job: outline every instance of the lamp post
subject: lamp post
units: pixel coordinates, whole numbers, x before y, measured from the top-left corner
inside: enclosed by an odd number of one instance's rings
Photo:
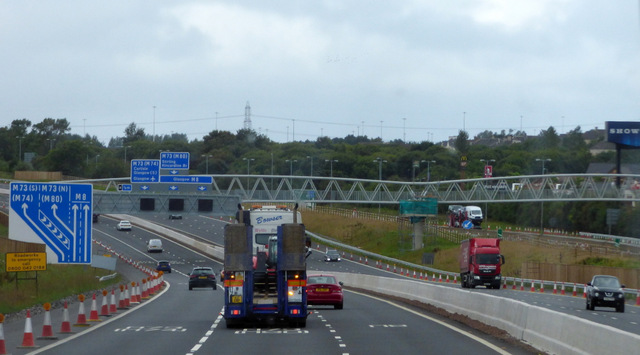
[[[330,177],[333,177],[333,163],[336,162],[336,163],[340,161],[337,160],[331,159],[329,160],[325,160],[325,162],[329,162],[330,164]]]
[[[49,141],[49,151],[52,150],[53,143],[55,142],[55,139],[51,138],[49,138],[45,140]]]
[[[313,176],[313,157],[311,156],[307,156],[307,159],[310,159],[311,164],[310,167],[310,176]]]
[[[431,181],[430,180],[430,164],[433,163],[435,164],[437,162],[434,160],[424,160],[421,162],[426,162],[428,166],[427,171],[427,182]]]
[[[95,164],[97,170],[97,168],[98,158],[101,156],[99,154],[95,156]]]
[[[253,158],[246,158],[246,157],[242,159],[246,161],[247,161],[247,188],[249,185],[249,179],[248,175],[250,174],[250,162],[256,160]]]
[[[491,162],[494,162],[495,164],[495,159],[480,159],[480,161],[484,163],[484,167],[483,172],[485,178],[492,177],[493,173],[492,174],[492,169],[489,168]]]
[[[293,163],[298,161],[296,160],[285,160],[285,162],[290,163],[290,174],[292,177],[293,173]]]
[[[544,234],[543,223],[544,207],[544,203],[542,199],[541,201],[541,205],[540,224],[540,234],[542,235]],[[545,174],[545,162],[549,162],[552,160],[548,158],[535,158],[536,162],[541,162],[542,164],[542,172],[541,176]],[[541,192],[544,187],[541,181],[541,187],[540,185]]]
[[[548,158],[546,159],[542,158],[544,159],[537,158],[536,161],[537,162],[541,162],[542,164],[542,174],[540,175],[544,175],[545,173],[545,162],[549,162],[552,161],[552,160]]]
[[[16,136],[17,139],[19,139],[19,161],[22,161],[22,147],[21,149],[22,143],[22,139],[25,137],[23,136]]]
[[[375,162],[379,163],[379,180],[382,180],[382,164],[387,162],[388,161],[381,158],[382,157],[378,157],[372,162],[377,163]]]
[[[209,171],[208,170],[209,166],[208,161],[209,158],[213,156],[209,154],[204,154],[206,155],[202,155],[200,156],[205,157],[205,172],[208,176]]]

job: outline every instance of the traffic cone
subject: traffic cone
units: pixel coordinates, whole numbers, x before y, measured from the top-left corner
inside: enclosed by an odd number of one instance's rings
[[[23,339],[21,346],[18,346],[18,348],[32,348],[36,347],[34,340],[32,325],[31,319],[30,310],[27,310]]]
[[[439,274],[438,282],[442,282],[442,276],[443,275]]]
[[[3,329],[4,315],[2,314],[0,314],[0,355],[5,355],[6,353],[7,355],[5,342]]]
[[[58,339],[58,337],[54,336],[51,322],[51,318],[50,311],[51,305],[50,303],[46,303],[42,306],[45,310],[44,320],[43,324],[42,335],[37,339],[52,340]]]
[[[135,282],[131,282],[131,287],[130,304],[135,304],[139,303],[137,300],[135,284]]]
[[[149,297],[147,284],[146,279],[142,279],[142,296],[141,294],[142,299],[148,299]]]
[[[98,314],[97,307],[96,296],[94,292],[92,299],[92,303],[91,306],[90,315],[88,321],[98,322],[101,321]]]
[[[136,298],[138,303],[141,303],[142,301],[140,286],[140,283],[138,282],[136,282]]]
[[[73,325],[76,326],[91,326],[87,323],[86,316],[84,305],[85,296],[81,294],[81,295],[78,296],[79,302],[80,300],[79,310],[77,318],[77,322]]]
[[[521,284],[520,291],[524,291],[524,279],[521,279]]]
[[[436,276],[434,272],[433,274],[432,279],[433,282],[436,282],[437,278],[436,280]]]
[[[446,283],[449,283],[450,282],[449,277],[449,276],[447,273],[446,279]]]
[[[416,276],[416,273],[414,269],[413,273],[413,277],[415,280]]]
[[[130,298],[129,294],[128,285],[125,285],[124,295],[124,299],[125,305],[126,307],[130,307]]]
[[[112,289],[111,293],[109,309],[109,313],[112,314],[117,312],[116,300],[115,295],[115,291],[116,290]]]
[[[640,289],[639,289],[635,292],[637,292],[637,297],[635,305],[638,306],[640,306]]]
[[[575,282],[574,284],[572,296],[575,297],[577,296],[577,287]]]
[[[533,292],[535,292],[535,282],[533,279],[531,282],[531,287],[530,291]]]
[[[453,279],[453,283],[456,284],[457,284],[457,276],[458,275],[454,274]]]
[[[542,279],[540,282],[541,284],[540,289],[540,293],[544,293],[544,282]]]
[[[553,294],[557,294],[557,286],[555,281],[554,280]]]
[[[565,284],[566,283],[562,282],[561,287],[561,295],[565,295]]]
[[[586,283],[583,288],[583,298],[586,298],[587,297],[586,292]]]
[[[59,333],[72,333],[71,329],[71,325],[70,323],[68,310],[67,306],[67,302],[65,300],[64,304],[63,315],[63,319]]]
[[[100,314],[98,315],[103,316],[110,316],[109,312],[109,308],[107,300],[108,291],[106,290],[104,290],[102,291],[103,297]]]
[[[506,289],[507,287],[507,281],[506,277],[502,280],[504,280],[503,285],[503,289]]]

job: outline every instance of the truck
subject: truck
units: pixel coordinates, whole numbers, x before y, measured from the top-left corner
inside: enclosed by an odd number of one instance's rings
[[[242,220],[247,225],[252,226],[252,252],[254,256],[259,252],[264,252],[267,248],[270,237],[277,236],[277,227],[285,223],[294,223],[294,219],[298,223],[302,223],[302,218],[300,213],[295,207],[295,211],[284,205],[252,205],[249,210],[239,210],[236,216],[236,221],[239,221],[239,214],[243,213]]]
[[[447,212],[448,218],[449,226],[459,228],[464,227],[464,221],[471,221],[471,227],[475,229],[480,229],[483,221],[483,216],[481,208],[477,206],[472,206],[450,205]]]
[[[306,326],[307,312],[306,287],[306,260],[309,241],[305,234],[305,226],[297,221],[297,207],[293,211],[291,223],[282,223],[276,227],[276,232],[268,238],[265,248],[257,251],[253,248],[255,237],[252,225],[244,223],[245,211],[238,211],[238,223],[226,225],[224,232],[224,288],[225,308],[223,314],[227,328],[232,328],[244,325],[265,322],[269,324],[286,324],[293,327],[301,328]]]
[[[485,286],[489,288],[499,289],[502,281],[501,271],[501,267],[505,262],[505,258],[500,252],[500,239],[494,238],[473,238],[462,241],[460,249],[459,259],[461,284],[462,288],[474,288],[477,286]]]

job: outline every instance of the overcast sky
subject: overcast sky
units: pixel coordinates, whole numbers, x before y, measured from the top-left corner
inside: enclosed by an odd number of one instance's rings
[[[278,142],[362,134],[384,140],[403,139],[414,142],[443,140],[464,128],[471,137],[482,131],[523,130],[533,135],[553,125],[561,134],[580,125],[583,132],[595,127],[604,128],[604,121],[640,121],[640,19],[639,0],[604,0],[350,1],[346,0],[306,1],[188,1],[131,0],[119,1],[46,1],[0,0],[0,126],[7,126],[15,119],[27,118],[36,124],[46,118],[67,118],[74,133],[96,136],[105,144],[133,122],[150,134],[184,133],[197,140],[216,128],[235,132],[244,126],[246,102],[250,102],[252,128]]]

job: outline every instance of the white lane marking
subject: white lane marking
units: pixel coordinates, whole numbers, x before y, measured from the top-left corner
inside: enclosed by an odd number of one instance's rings
[[[194,345],[186,355],[193,355],[193,353],[197,352],[208,339],[213,335],[214,331],[217,327],[221,320],[223,312],[224,312],[224,308],[223,307],[221,311],[218,315],[218,316],[209,329],[205,332],[205,336],[204,336],[199,340],[197,344]]]
[[[62,344],[66,343],[79,337],[85,335],[110,323],[137,310],[141,309],[145,306],[159,299],[161,295],[167,292],[170,288],[169,282],[165,281],[166,285],[162,291],[152,298],[124,312],[113,317],[107,319],[103,319],[103,321],[88,328],[84,331],[73,335],[69,337],[29,353],[30,354],[37,354],[53,348]]]
[[[461,334],[482,344],[486,346],[500,354],[506,355],[510,355],[510,353],[491,343],[466,331],[462,330],[444,322],[429,316],[420,313],[390,301],[386,300],[373,296],[350,290],[346,291],[381,301],[401,309],[439,324]]]

